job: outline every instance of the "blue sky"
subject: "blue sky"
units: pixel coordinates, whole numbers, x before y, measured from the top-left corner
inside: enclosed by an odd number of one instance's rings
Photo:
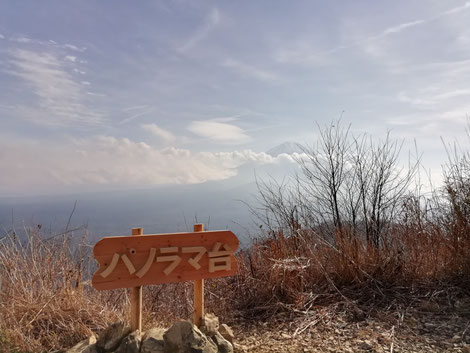
[[[0,182],[0,194],[65,192],[144,187],[177,183],[184,184],[233,178],[244,164],[288,166],[294,162],[288,155],[273,157],[264,152],[285,141],[313,142],[315,122],[328,123],[340,117],[358,133],[364,131],[380,137],[390,130],[394,138],[407,140],[405,146],[412,146],[414,139],[423,155],[423,162],[437,178],[446,155],[440,139],[465,141],[465,127],[470,105],[470,2],[460,1],[183,1],[4,1],[0,3]]]

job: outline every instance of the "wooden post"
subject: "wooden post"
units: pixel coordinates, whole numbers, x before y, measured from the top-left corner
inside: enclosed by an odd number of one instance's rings
[[[198,279],[194,281],[194,313],[193,322],[196,326],[200,327],[202,323],[202,320],[204,316],[204,279]],[[194,232],[200,232],[204,231],[204,224],[194,224]]]
[[[143,287],[140,286],[131,288],[131,295],[130,299],[131,307],[131,328],[132,332],[136,330],[142,331],[142,288]],[[143,235],[143,228],[132,228],[131,233],[134,236],[139,236]]]

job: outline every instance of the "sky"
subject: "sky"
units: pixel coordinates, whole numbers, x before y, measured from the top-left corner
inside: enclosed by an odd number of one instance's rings
[[[40,194],[153,187],[174,184],[191,184],[235,178],[243,166],[275,166],[288,169],[296,161],[291,154],[273,156],[265,152],[286,141],[309,143],[315,142],[315,123],[328,124],[340,117],[355,133],[366,132],[379,137],[390,131],[393,138],[405,140],[405,146],[417,145],[425,165],[437,179],[446,156],[442,141],[467,143],[465,131],[470,110],[470,7],[469,1],[372,1],[209,1],[70,1],[2,0],[0,7],[0,195]]]

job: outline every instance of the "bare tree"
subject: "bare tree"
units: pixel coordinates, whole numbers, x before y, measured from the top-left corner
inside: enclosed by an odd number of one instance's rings
[[[444,168],[444,187],[443,189],[445,202],[443,208],[445,211],[443,215],[444,222],[447,226],[447,230],[453,237],[454,247],[458,248],[460,240],[470,237],[470,153],[467,151],[463,151],[455,144],[451,147],[446,146],[448,160]]]
[[[417,171],[418,161],[408,164],[407,168],[398,166],[403,143],[391,140],[388,133],[385,139],[378,143],[366,134],[353,137],[349,126],[343,127],[339,121],[324,127],[317,125],[319,136],[316,144],[312,146],[300,146],[303,152],[297,160],[301,171],[291,181],[278,184],[272,180],[268,183],[259,182],[259,193],[262,212],[270,228],[275,227],[287,230],[293,234],[301,228],[315,231],[328,241],[333,242],[337,236],[363,240],[368,244],[378,247],[383,244],[389,227],[397,218],[402,199],[405,195]]]

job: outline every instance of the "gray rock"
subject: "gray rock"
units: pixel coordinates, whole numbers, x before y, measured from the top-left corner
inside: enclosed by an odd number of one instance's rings
[[[94,343],[96,342],[96,336],[92,336],[87,339],[80,342],[65,352],[68,353],[97,353],[97,351],[96,347]]]
[[[176,323],[169,329],[163,335],[165,343],[165,353],[217,353],[217,346],[213,341],[209,339],[193,324],[187,321],[181,321]]]
[[[233,331],[228,325],[224,324],[222,324],[221,326],[220,324],[219,330],[218,330],[221,335],[233,345],[234,341],[234,335]]]
[[[373,349],[372,343],[370,341],[366,340],[364,341],[359,344],[359,348],[366,351],[372,351]]]
[[[140,352],[141,340],[141,336],[140,332],[137,330],[125,337],[121,342],[121,343],[115,353],[138,353]]]
[[[217,346],[218,350],[218,353],[233,353],[233,345],[227,340],[219,333],[217,332],[216,334],[211,337],[211,338]]]
[[[115,323],[103,330],[100,335],[96,343],[97,348],[102,351],[106,353],[111,352],[118,348],[120,344],[124,337],[128,335],[131,331],[131,329],[120,322],[121,323]]]
[[[201,331],[205,334],[211,337],[217,333],[219,328],[219,321],[218,317],[213,314],[209,313],[205,314],[203,319],[202,320]]]
[[[146,332],[142,340],[141,353],[164,353],[164,342],[163,335],[165,330],[161,328],[152,328]]]

